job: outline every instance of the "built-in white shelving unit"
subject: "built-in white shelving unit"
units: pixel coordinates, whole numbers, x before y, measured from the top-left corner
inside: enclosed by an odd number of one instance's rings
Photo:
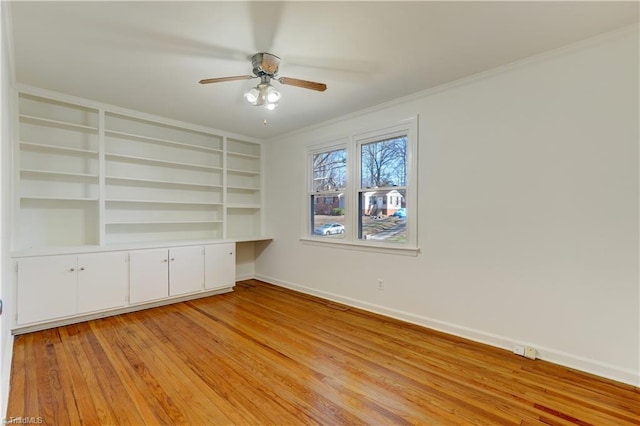
[[[19,207],[19,224],[16,243],[25,248],[46,246],[65,245],[99,244],[98,216],[99,182],[99,109],[38,97],[23,92],[18,98],[18,145],[17,154],[18,170],[17,203]]]
[[[19,87],[15,94],[17,100],[14,185],[15,203],[12,242],[15,286],[17,293],[13,332],[24,332],[231,291],[236,280],[235,241],[263,240],[263,210],[262,149],[260,141],[230,136],[217,130],[153,116],[33,88]]]
[[[213,134],[174,126],[155,121],[145,120],[120,114],[106,113],[105,118],[105,142],[106,180],[105,209],[106,243],[179,240],[190,239],[218,239],[224,237],[223,206],[223,152],[224,137]]]
[[[18,139],[16,145],[16,217],[17,229],[13,244],[16,251],[52,247],[77,246],[107,246],[131,243],[153,243],[261,237],[263,233],[262,220],[263,212],[262,147],[259,141],[228,136],[215,130],[37,90],[19,89],[18,94]]]
[[[262,186],[262,158],[261,145],[236,139],[228,138],[226,149],[226,196],[225,203],[228,235],[234,237],[246,237],[259,230],[261,226]]]

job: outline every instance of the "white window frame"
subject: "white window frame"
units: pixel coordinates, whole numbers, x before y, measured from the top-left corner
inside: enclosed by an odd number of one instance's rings
[[[328,142],[311,145],[307,148],[305,157],[307,182],[304,197],[305,208],[303,210],[305,216],[303,221],[301,241],[311,244],[326,245],[349,249],[398,254],[415,255],[419,252],[418,241],[418,181],[417,158],[418,134],[418,116],[414,117],[370,130],[352,133],[345,137]],[[360,151],[363,144],[385,140],[406,135],[407,139],[406,202],[407,209],[406,228],[407,241],[403,243],[369,240],[358,239],[358,230],[360,217],[359,204],[361,178],[360,173],[361,162]],[[312,235],[313,212],[309,196],[313,195],[313,155],[337,149],[346,149],[347,161],[347,180],[344,192],[345,204],[345,234],[339,239]]]
[[[349,166],[347,163],[347,178],[346,187],[334,190],[315,192],[314,187],[313,176],[314,172],[313,161],[315,155],[327,152],[339,150],[346,150],[347,162],[349,157],[348,142],[348,138],[342,138],[328,143],[324,143],[312,146],[307,149],[305,158],[307,182],[305,186],[304,201],[305,206],[303,210],[305,213],[305,217],[303,221],[302,239],[322,239],[322,236],[314,236],[312,226],[315,205],[318,204],[318,199],[314,198],[313,206],[310,201],[310,196],[319,197],[330,197],[339,198],[341,193],[345,195],[348,193],[349,179]],[[345,197],[345,211],[349,208],[347,196]],[[345,234],[342,234],[340,239],[342,240]],[[345,228],[348,226],[345,222]]]

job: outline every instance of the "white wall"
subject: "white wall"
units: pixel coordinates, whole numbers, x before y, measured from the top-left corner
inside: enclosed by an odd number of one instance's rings
[[[535,346],[541,358],[640,386],[640,304],[638,266],[638,137],[638,29],[634,27],[403,100],[267,142],[267,232],[276,238],[260,252],[255,267],[258,278],[510,349],[515,341]],[[304,147],[409,117],[419,115],[419,256],[411,257],[323,247],[299,241],[303,221]],[[385,279],[385,290],[376,290],[378,277]]]
[[[255,251],[254,242],[238,242],[236,245],[236,281],[253,278],[255,275]]]
[[[11,88],[13,80],[13,72],[9,38],[10,30],[7,25],[11,21],[7,14],[10,7],[3,1],[2,6],[2,19],[0,19],[0,33],[2,40],[0,48],[1,63],[0,74],[1,85],[0,122],[0,258],[0,297],[3,301],[3,312],[0,318],[0,418],[5,418],[8,395],[13,339],[10,331],[13,300],[13,288],[11,284],[11,277],[9,260],[11,213],[11,156],[12,136],[11,129],[12,125],[11,104]]]

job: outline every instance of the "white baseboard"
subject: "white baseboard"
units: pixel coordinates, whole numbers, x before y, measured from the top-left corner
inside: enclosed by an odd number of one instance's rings
[[[539,359],[638,387],[640,386],[640,372],[635,372],[631,370],[589,359],[538,345],[534,342],[523,342],[514,340],[501,336],[462,326],[369,303],[285,281],[256,273],[255,278],[265,282],[322,298],[411,323],[481,343],[486,344],[512,352],[515,343],[536,348],[536,355]]]
[[[251,274],[236,275],[236,282],[245,280],[254,279],[256,278],[255,274],[251,273]]]

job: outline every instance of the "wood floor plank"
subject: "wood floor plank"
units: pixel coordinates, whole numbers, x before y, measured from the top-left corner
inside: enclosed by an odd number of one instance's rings
[[[381,364],[384,358],[393,359],[396,354],[385,351],[379,351],[384,345],[369,336],[365,339],[353,339],[353,336],[338,336],[335,332],[330,338],[319,342],[321,347],[330,347],[336,344],[335,350],[341,350],[338,348],[349,348],[348,357],[357,357],[357,364],[361,366],[368,363],[376,367],[378,360]],[[486,388],[479,391],[467,386],[468,378],[464,377],[458,384],[458,388],[452,391],[459,394],[465,394],[465,401],[461,401],[454,397],[452,393],[444,393],[444,399],[452,401],[457,409],[457,416],[462,417],[460,410],[464,406],[474,411],[483,410],[481,402],[485,396],[491,396],[491,404],[488,405],[495,416],[494,421],[502,423],[516,423],[520,417],[527,415],[525,409],[521,410],[516,418],[508,412],[502,413],[499,408],[501,404],[496,404],[496,394],[487,393]],[[418,378],[428,373],[420,368],[425,363],[409,365],[403,359],[397,358],[381,375],[394,378],[393,383],[402,383],[402,379],[406,377]],[[438,382],[443,382],[433,372],[429,372],[428,380],[420,382],[412,382],[412,386],[427,386],[434,384],[439,387],[431,390],[432,398],[439,388],[447,389]],[[283,345],[281,350],[285,350],[289,347],[295,347],[297,352],[301,346],[295,342],[288,342],[280,337],[274,342]],[[405,393],[404,398],[410,398],[406,393],[408,384],[404,383],[404,389],[392,389],[394,393]],[[322,330],[316,330],[312,336],[322,335]],[[265,336],[269,330],[261,330],[261,335]],[[531,417],[535,414],[533,409],[527,414]],[[255,323],[251,327],[258,328],[260,324]],[[448,370],[447,375],[449,379],[452,371]],[[220,314],[220,308],[215,311]],[[333,362],[337,361],[334,355]],[[367,376],[372,376],[370,371]],[[486,416],[491,416],[487,411]],[[323,325],[327,323],[325,318]],[[465,402],[470,400],[471,404]],[[423,360],[428,361],[428,357]],[[266,315],[263,310],[262,314]]]
[[[29,402],[31,387],[26,385],[27,377],[26,368],[22,368],[20,369],[12,369],[10,380],[10,388],[16,397],[12,400],[14,412],[27,414],[27,407],[35,405]],[[27,365],[26,352],[27,346],[23,344],[16,344],[14,346],[12,364],[24,366]],[[16,336],[14,341],[30,339],[28,335],[23,335],[21,336]]]
[[[356,350],[347,353],[342,347],[350,342],[346,340],[337,345],[335,335],[325,340],[314,339],[321,331],[317,330],[307,337],[316,340],[313,347],[320,348],[333,348],[332,354],[326,355],[331,358],[331,363],[340,365],[339,371],[343,374],[352,375],[347,380],[355,380],[359,382],[364,382],[370,385],[375,382],[379,385],[385,381],[390,384],[384,386],[390,394],[400,395],[403,401],[411,401],[417,404],[421,402],[421,396],[425,393],[419,388],[423,385],[406,376],[398,375],[386,368],[370,362],[371,353]],[[431,401],[433,406],[440,406],[445,413],[455,412],[456,418],[464,418],[468,413],[468,409],[474,412],[478,408],[444,394],[436,388],[432,388],[430,394]],[[268,328],[261,328],[260,322],[254,322],[249,324],[246,331],[257,330],[262,339],[268,339],[272,341],[271,345],[280,345],[278,350],[284,352],[290,347],[295,347],[295,353],[300,351],[300,342],[290,342],[294,344],[282,344],[285,338],[284,330],[276,331],[276,335],[270,337]],[[216,317],[220,318],[223,313],[223,309],[216,309]],[[506,422],[505,418],[494,418],[494,421]],[[236,310],[237,315],[242,315],[242,307]],[[333,372],[329,369],[323,373],[330,376]],[[269,324],[269,321],[262,321],[262,324]],[[446,414],[441,413],[440,418]],[[516,422],[512,417],[511,422]],[[388,380],[380,380],[381,377]]]
[[[101,369],[98,365],[94,369],[88,360],[94,358],[85,353],[77,333],[69,333],[72,328],[70,327],[66,329],[60,329],[60,336],[67,344],[61,347],[61,351],[65,351],[65,357],[68,362],[76,362],[78,368],[68,369],[68,374],[71,378],[73,395],[80,413],[80,417],[86,421],[93,420],[101,424],[116,424],[116,418],[112,416],[111,406],[106,398],[109,394],[102,391],[100,384],[102,382],[99,378]]]
[[[139,385],[138,374],[135,366],[131,365],[124,354],[125,348],[121,347],[115,339],[109,339],[108,331],[119,326],[118,317],[111,317],[103,320],[91,322],[90,329],[87,333],[87,343],[92,349],[94,353],[100,357],[96,360],[99,365],[105,366],[105,370],[109,371],[104,377],[115,386],[121,385],[120,393],[126,395],[132,402],[134,408],[131,409],[132,414],[139,415],[142,420],[138,423],[130,421],[134,424],[169,424],[169,418],[163,415],[163,411],[158,409],[153,398],[149,398],[149,390],[143,385]]]
[[[216,350],[223,356],[217,360],[232,372],[249,367],[251,375],[242,377],[242,381],[260,392],[256,395],[257,399],[267,402],[270,410],[274,410],[273,415],[284,410],[283,416],[291,416],[289,422],[297,420],[305,423],[312,422],[319,424],[324,424],[332,418],[339,417],[343,421],[354,420],[344,417],[346,413],[341,413],[340,407],[334,407],[329,410],[321,408],[327,406],[326,402],[308,398],[299,399],[293,390],[300,387],[300,381],[308,382],[316,380],[316,377],[309,377],[297,370],[289,370],[283,375],[277,366],[288,361],[274,354],[262,345],[250,345],[254,340],[232,330],[219,321],[214,321],[209,329],[217,344]],[[309,404],[315,404],[320,410],[307,411]],[[185,315],[195,315],[192,311]],[[312,418],[308,418],[308,413],[312,413]]]
[[[7,417],[40,417],[45,424],[134,425],[148,424],[283,425],[379,425],[426,424],[449,425],[640,425],[640,389],[537,360],[532,361],[492,347],[249,279],[238,284],[234,292],[19,336],[15,340]]]
[[[239,423],[260,424],[268,420],[261,406],[256,404],[259,400],[253,386],[248,386],[242,377],[234,370],[227,369],[224,363],[220,362],[219,355],[210,350],[205,343],[201,345],[199,341],[214,340],[215,336],[209,334],[207,330],[200,329],[199,323],[191,323],[185,326],[176,316],[172,317],[172,330],[166,330],[161,322],[155,320],[155,312],[149,315],[146,325],[153,334],[162,344],[173,357],[176,365],[183,364],[186,370],[188,369],[192,376],[191,383],[198,387],[203,393],[208,394],[214,404],[228,416],[231,423]],[[195,335],[192,337],[187,333],[195,329]],[[184,344],[185,337],[191,344]],[[277,414],[270,410],[275,418]],[[176,331],[180,332],[179,336]]]
[[[131,349],[140,355],[138,359],[147,366],[149,376],[153,377],[160,387],[163,394],[167,394],[167,388],[176,395],[171,398],[172,408],[171,413],[172,423],[197,424],[205,419],[214,424],[230,424],[231,420],[224,413],[205,393],[201,392],[201,387],[193,384],[197,382],[189,373],[188,369],[175,369],[176,358],[171,356],[171,351],[166,351],[148,332],[148,327],[144,321],[126,324],[128,334],[127,339],[131,344]]]
[[[562,409],[573,415],[581,416],[591,422],[598,424],[603,421],[599,413],[589,414],[591,405],[578,404],[566,405],[559,404],[554,395],[560,392],[558,389],[548,387],[549,383],[545,381],[545,387],[541,386],[537,383],[529,381],[526,384],[526,388],[529,393],[537,391],[535,394],[536,398],[540,398],[544,402]],[[465,374],[470,372],[469,365],[465,365],[465,359],[474,363],[478,359],[480,355],[476,348],[471,357],[466,357],[456,350],[456,364],[464,367]],[[563,398],[575,401],[579,401],[571,395],[577,391],[583,391],[584,389],[574,387],[563,394]],[[626,421],[632,421],[635,416],[628,416],[622,413],[617,413],[610,411],[612,418],[619,418]],[[505,379],[505,384],[507,387],[514,377],[512,373],[516,373],[520,368],[515,370],[507,371],[508,375]],[[346,328],[354,329],[357,320],[350,318],[347,322]],[[500,369],[494,364],[491,365],[491,378],[495,377],[495,373]],[[456,346],[460,345],[471,346],[476,346],[478,345],[461,340]],[[322,325],[331,325],[332,318],[325,318]],[[375,342],[376,340],[368,335],[363,341]],[[441,353],[437,357],[433,358],[437,360],[445,358],[445,354]],[[533,361],[522,359],[519,363],[531,364]],[[363,333],[357,330],[350,337],[358,337],[358,333]],[[495,348],[488,349],[482,353],[489,352],[496,352]],[[504,359],[504,351],[497,351],[500,356]],[[417,353],[415,346],[411,349],[411,353]],[[345,339],[345,344],[349,343],[352,339]],[[435,342],[429,342],[429,346],[433,347]],[[451,371],[447,372],[448,377],[452,377]],[[403,332],[396,329],[396,335]],[[510,369],[518,366],[516,365],[510,365]],[[391,322],[385,321],[385,325],[391,324]],[[336,327],[330,327],[331,330],[336,330]],[[385,347],[385,345],[379,344],[378,347]],[[599,411],[605,410],[602,406]],[[635,402],[637,407],[637,396]],[[390,343],[389,340],[384,343]],[[608,406],[607,410],[612,408]],[[566,414],[568,418],[571,415]],[[521,390],[524,387],[520,386]],[[367,313],[366,316],[371,315]]]

